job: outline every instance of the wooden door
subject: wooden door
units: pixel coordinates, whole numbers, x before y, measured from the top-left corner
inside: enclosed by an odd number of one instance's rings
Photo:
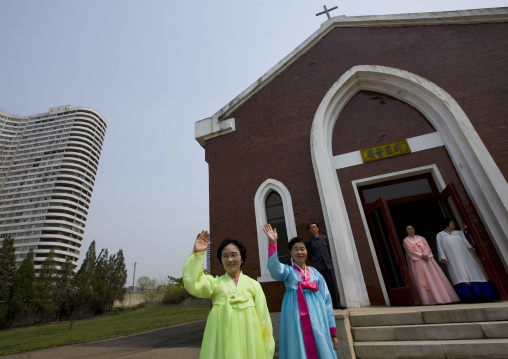
[[[401,245],[397,235],[389,210],[385,197],[381,197],[366,207],[366,214],[370,232],[372,236],[378,259],[390,300],[392,305],[418,305],[419,301],[414,287],[411,278]]]

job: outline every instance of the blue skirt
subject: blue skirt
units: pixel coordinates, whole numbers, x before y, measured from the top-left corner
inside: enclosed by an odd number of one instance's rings
[[[453,286],[459,297],[463,301],[468,301],[477,299],[486,300],[492,300],[497,297],[496,293],[492,287],[488,282],[472,282],[470,283],[459,283]]]

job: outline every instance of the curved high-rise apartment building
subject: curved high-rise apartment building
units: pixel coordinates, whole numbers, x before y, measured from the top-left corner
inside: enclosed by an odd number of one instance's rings
[[[21,262],[30,249],[34,249],[35,257],[34,261],[35,269],[39,269],[50,251],[54,250],[54,257],[58,265],[70,258],[75,268],[79,258],[85,225],[107,124],[98,112],[89,108],[73,108],[69,105],[50,109],[48,113],[22,117],[0,112],[0,242],[9,235],[14,236],[17,262]]]

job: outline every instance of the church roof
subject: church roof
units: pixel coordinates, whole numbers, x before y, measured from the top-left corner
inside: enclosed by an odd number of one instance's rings
[[[508,22],[508,7],[440,12],[386,15],[356,16],[352,17],[342,16],[333,17],[324,22],[319,29],[256,81],[213,115],[206,119],[196,122],[196,140],[203,146],[205,140],[230,132],[234,130],[234,121],[228,124],[220,122],[228,119],[231,114],[265,86],[315,45],[334,28],[343,27],[396,27],[465,24]]]

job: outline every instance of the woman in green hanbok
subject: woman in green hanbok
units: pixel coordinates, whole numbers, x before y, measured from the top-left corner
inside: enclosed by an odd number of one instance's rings
[[[260,359],[273,358],[275,344],[272,333],[272,325],[267,306],[266,299],[260,284],[241,272],[241,268],[246,260],[246,248],[241,242],[227,237],[218,248],[217,255],[226,272],[223,276],[215,277],[204,274],[202,266],[205,252],[210,244],[208,231],[202,231],[196,238],[193,251],[187,258],[184,264],[183,271],[184,286],[190,294],[200,298],[211,298],[212,308],[208,316],[200,353],[200,358],[229,359],[237,358],[252,359]]]

